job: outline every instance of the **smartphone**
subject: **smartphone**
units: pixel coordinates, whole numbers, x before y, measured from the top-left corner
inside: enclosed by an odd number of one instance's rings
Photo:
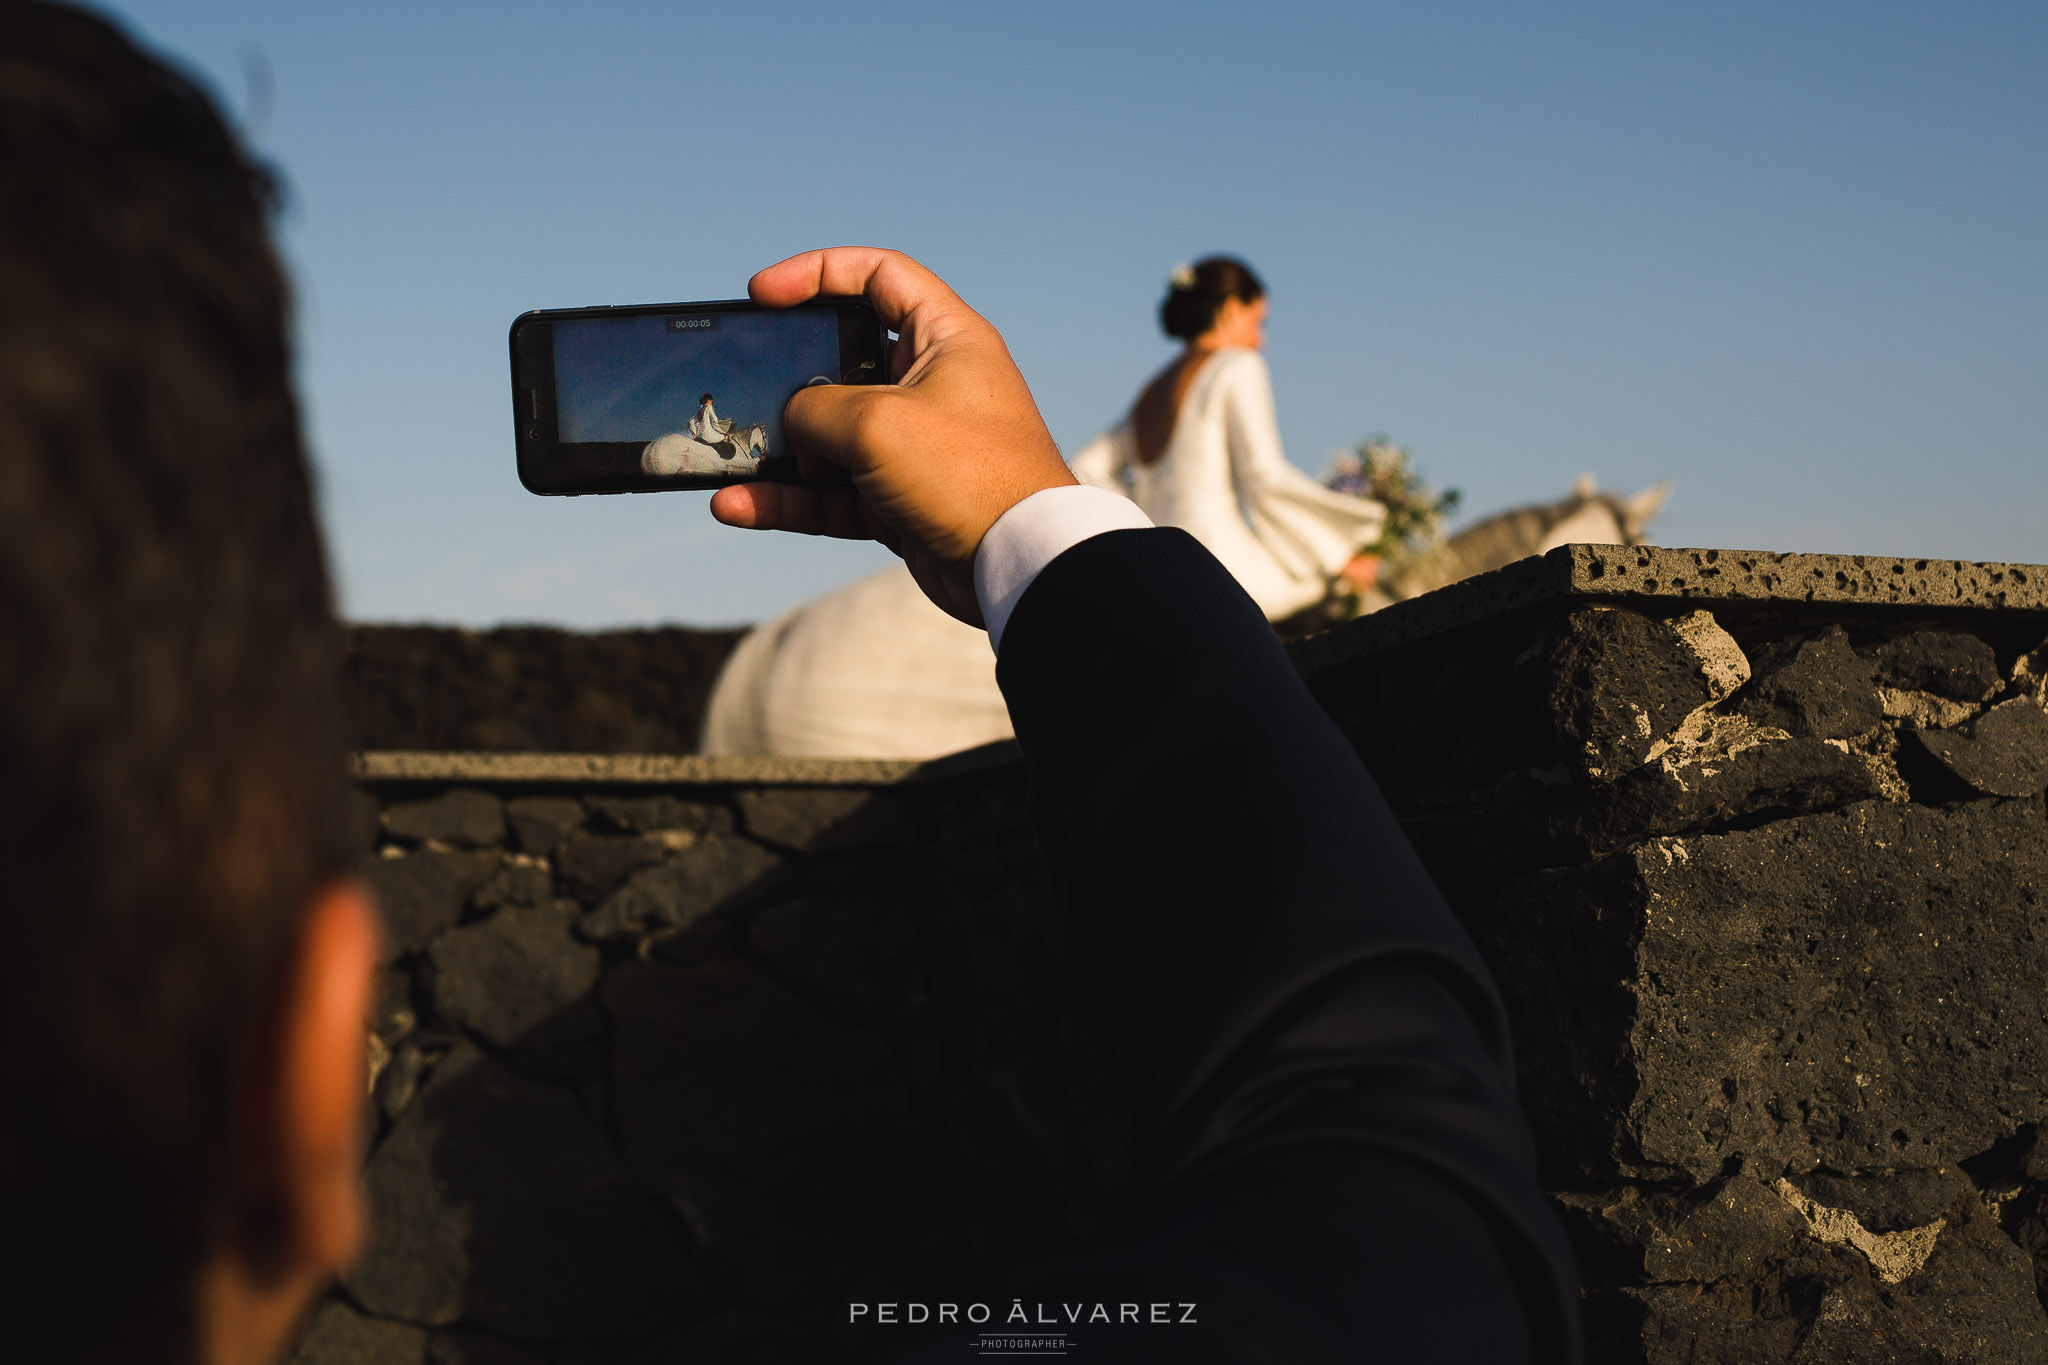
[[[885,379],[886,332],[869,303],[859,298],[828,297],[774,310],[743,300],[532,311],[515,318],[509,333],[519,479],[535,494],[570,495],[709,488],[750,480],[800,481],[781,426],[784,404],[807,385],[877,383]]]

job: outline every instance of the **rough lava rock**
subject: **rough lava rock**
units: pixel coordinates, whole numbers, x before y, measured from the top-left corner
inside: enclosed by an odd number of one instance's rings
[[[1956,1201],[1975,1194],[1960,1168],[1944,1166],[1929,1170],[1904,1170],[1865,1175],[1847,1175],[1819,1169],[1800,1175],[1790,1183],[1819,1204],[1846,1211],[1871,1233],[1901,1232],[1924,1227],[1953,1212]]]
[[[2038,801],[1976,804],[1944,811],[1881,801],[1779,821],[1753,830],[1646,841],[1588,868],[1530,874],[1513,883],[1474,930],[1492,962],[1516,964],[1501,975],[1516,1030],[1524,1095],[1546,1164],[1562,1178],[1712,1179],[1733,1157],[1764,1173],[1949,1167],[2048,1114],[2048,992],[2048,901],[2048,822]]]
[[[2029,697],[2044,708],[2048,708],[2048,642],[2016,660],[2011,680],[2012,690],[2020,696]]]
[[[933,1203],[928,1141],[881,1036],[868,1030],[835,1025],[762,974],[731,957],[719,956],[691,968],[632,963],[607,974],[602,999],[614,1022],[614,1101],[629,1160],[647,1183],[667,1196],[704,1239],[715,1266],[757,1302],[786,1307],[806,1302],[830,1282],[846,1277],[897,1243]]]
[[[1657,1283],[1709,1283],[1735,1277],[1767,1261],[1787,1255],[1807,1228],[1804,1218],[1780,1196],[1758,1181],[1737,1176],[1686,1191],[1630,1185],[1594,1191],[1566,1191],[1555,1198],[1573,1228],[1596,1243],[1594,1259],[1610,1271],[1624,1266],[1629,1277]]]
[[[1739,644],[1716,620],[1709,611],[1699,610],[1682,617],[1669,618],[1666,622],[1691,649],[1708,684],[1710,698],[1717,701],[1728,697],[1744,686],[1752,676],[1752,665]]]
[[[1546,865],[1598,857],[1650,837],[1691,832],[1767,816],[1793,815],[1895,796],[1899,784],[1886,759],[1813,738],[1792,738],[1780,730],[1759,728],[1744,717],[1697,713],[1655,759],[1608,783],[1586,783],[1564,769],[1513,772],[1496,784],[1485,806],[1486,856],[1497,862]]]
[[[514,798],[505,804],[505,815],[520,848],[529,853],[543,855],[550,854],[566,835],[584,822],[585,810],[579,801],[563,797],[538,796]]]
[[[470,897],[498,868],[498,856],[483,852],[423,851],[396,857],[371,859],[362,865],[362,874],[381,911],[385,930],[382,945],[387,960],[422,948],[458,921]]]
[[[415,1028],[418,1022],[412,999],[413,983],[411,976],[400,966],[388,966],[380,974],[370,1024],[371,1034],[385,1044],[392,1044]]]
[[[1972,791],[1993,797],[2033,797],[2048,787],[2048,712],[2024,695],[1998,705],[1956,730],[1919,730],[1908,732],[1904,742]]]
[[[908,845],[915,837],[900,801],[886,794],[859,788],[743,788],[737,795],[742,824],[749,835],[775,845],[803,851],[824,852],[854,846],[870,848]]]
[[[677,830],[700,834],[733,832],[734,822],[732,811],[723,805],[683,800],[666,792],[649,795],[593,795],[585,799],[591,811],[615,828],[631,833],[648,833]]]
[[[408,1108],[431,1069],[446,1053],[450,1040],[445,1037],[419,1037],[409,1036],[392,1048],[388,1062],[376,1073],[371,1094],[380,1113],[388,1120],[395,1120]]]
[[[346,1303],[331,1297],[319,1305],[301,1330],[286,1365],[420,1365],[426,1359],[427,1333],[413,1326],[364,1316]]]
[[[1517,685],[1525,707],[1545,726],[1570,763],[1589,778],[1610,779],[1639,766],[1698,709],[1719,698],[1730,679],[1748,668],[1734,669],[1714,651],[1704,657],[1699,642],[1705,633],[1688,617],[1688,629],[1619,608],[1588,608],[1563,616],[1519,667]]]
[[[506,827],[502,803],[490,794],[471,788],[455,788],[421,801],[396,803],[384,810],[383,827],[391,836],[411,843],[438,842],[473,847],[493,847],[501,841]]]
[[[659,841],[638,835],[589,834],[572,832],[557,849],[553,859],[557,882],[563,893],[585,904],[596,904],[638,870],[661,862],[669,856],[669,848]]]
[[[682,929],[714,911],[740,906],[780,886],[785,865],[779,856],[752,841],[732,836],[710,835],[657,866],[642,870],[582,920],[582,935],[597,942],[629,942],[659,933]]]
[[[1854,652],[1843,628],[1838,626],[1796,643],[1768,662],[1758,661],[1756,674],[1738,703],[1737,712],[1761,726],[1779,728],[1794,736],[1819,739],[1848,739],[1865,733],[1881,723],[1884,714],[1871,664]]]
[[[1958,632],[1923,630],[1889,640],[1870,652],[1878,682],[1893,688],[1926,692],[1958,702],[1980,702],[1987,699],[2002,681],[1992,647],[1976,636]]]
[[[1886,720],[1902,723],[1900,728],[1946,729],[1961,725],[1979,714],[1982,708],[1974,703],[1959,702],[1928,692],[1890,687],[1881,687],[1878,692]]]
[[[1647,1361],[1660,1365],[1743,1362],[1969,1365],[1988,1360],[2039,1360],[2048,1354],[2048,1317],[2033,1290],[2031,1266],[1967,1186],[1933,1220],[1910,1231],[1874,1235],[1843,1210],[1817,1206],[1790,1187],[1737,1176],[1689,1193],[1637,1189],[1565,1195],[1560,1201],[1577,1230],[1588,1266],[1637,1267],[1618,1289],[1595,1288],[1587,1300],[1589,1362]]]
[[[432,1326],[466,1323],[519,1340],[632,1337],[651,1334],[708,1306],[710,1296],[660,1217],[574,1098],[463,1047],[443,1062],[373,1155],[366,1176],[371,1231],[365,1251],[342,1278],[351,1296],[374,1314]]]
[[[509,907],[481,922],[456,929],[436,940],[429,953],[434,967],[434,1004],[439,1015],[503,1048],[522,1042],[550,1045],[596,1035],[602,1026],[593,1009],[573,1010],[591,994],[600,973],[600,954],[570,936],[581,907],[566,901],[546,905]]]
[[[505,860],[471,897],[470,904],[477,909],[488,910],[510,905],[542,905],[554,898],[551,872],[546,862],[528,855],[513,855]]]

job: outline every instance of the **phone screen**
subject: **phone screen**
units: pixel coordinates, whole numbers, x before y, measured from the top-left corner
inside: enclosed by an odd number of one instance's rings
[[[521,479],[536,492],[603,492],[702,487],[749,479],[795,479],[795,462],[782,431],[782,411],[790,396],[806,385],[872,381],[879,378],[880,329],[867,305],[835,301],[772,311],[745,304],[674,305],[529,314],[513,326],[515,404],[522,404]]]

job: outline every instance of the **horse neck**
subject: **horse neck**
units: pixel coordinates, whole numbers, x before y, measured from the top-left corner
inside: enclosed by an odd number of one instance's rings
[[[1399,597],[1409,597],[1537,555],[1561,543],[1638,544],[1641,539],[1629,536],[1625,514],[1611,495],[1597,494],[1590,497],[1571,497],[1555,503],[1514,508],[1474,523],[1424,554],[1400,572],[1389,592]],[[1562,530],[1564,540],[1555,538]]]

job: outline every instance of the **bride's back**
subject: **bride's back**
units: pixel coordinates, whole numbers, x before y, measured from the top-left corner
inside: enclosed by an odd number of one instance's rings
[[[1263,377],[1263,363],[1258,353],[1238,348],[1224,348],[1201,355],[1182,377],[1181,390],[1153,460],[1144,460],[1136,411],[1132,416],[1132,466],[1129,493],[1159,524],[1179,526],[1201,535],[1219,518],[1240,519],[1238,482],[1234,475],[1227,411],[1236,390]]]
[[[1130,414],[1134,464],[1150,467],[1164,456],[1173,434],[1182,408],[1195,381],[1212,353],[1188,350],[1158,374],[1141,393]]]

